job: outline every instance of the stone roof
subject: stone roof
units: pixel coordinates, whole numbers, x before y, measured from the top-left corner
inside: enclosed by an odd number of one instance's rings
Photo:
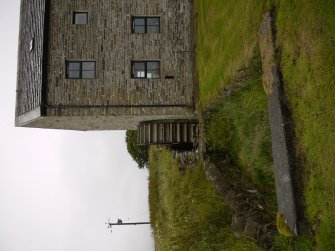
[[[43,67],[44,67],[43,60],[45,59],[46,45],[46,11],[46,0],[21,0],[20,15],[19,48],[18,46],[18,61],[16,105],[16,117],[20,116],[42,105],[42,84],[45,77]]]

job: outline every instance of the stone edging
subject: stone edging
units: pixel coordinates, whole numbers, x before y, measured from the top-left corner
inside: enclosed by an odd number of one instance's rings
[[[259,44],[262,58],[263,80],[263,85],[268,98],[268,109],[272,143],[272,151],[274,166],[275,183],[278,206],[278,210],[284,217],[287,224],[295,235],[298,235],[297,220],[297,208],[295,198],[292,166],[288,140],[288,133],[285,127],[285,117],[283,105],[284,95],[282,89],[283,88],[280,77],[280,71],[275,61],[274,26],[273,28],[274,19],[269,11],[265,16],[260,26],[259,33]]]

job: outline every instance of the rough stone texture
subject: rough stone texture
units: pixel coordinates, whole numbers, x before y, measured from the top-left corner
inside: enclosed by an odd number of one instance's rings
[[[179,170],[180,174],[183,175],[185,174],[186,170],[195,168],[197,165],[199,158],[199,154],[198,150],[194,150],[194,149],[190,151],[177,150],[173,150],[172,152],[174,157],[177,161],[178,162]]]
[[[194,70],[194,39],[192,11],[194,0],[105,0],[85,1],[49,0],[47,78],[46,102],[42,106],[45,110],[46,118],[25,124],[25,126],[49,127],[53,128],[76,129],[79,117],[90,117],[90,119],[83,118],[82,121],[91,121],[91,126],[80,125],[78,129],[88,130],[109,129],[135,129],[138,122],[146,120],[160,119],[165,116],[171,118],[194,118],[193,100],[194,94],[193,74]],[[96,61],[96,79],[66,79],[66,60],[89,60]],[[131,60],[156,60],[161,62],[161,79],[131,79]],[[132,34],[132,16],[160,16],[160,34]],[[88,25],[73,25],[73,14],[76,10],[88,12]],[[165,76],[174,76],[174,79],[165,79]],[[110,122],[107,126],[106,121]]]
[[[205,166],[204,166],[207,179],[213,182],[215,188],[223,198],[224,203],[232,209],[234,213],[232,217],[231,229],[233,230],[236,236],[244,236],[254,239],[258,245],[266,249],[270,249],[273,245],[274,238],[277,233],[275,222],[275,217],[271,212],[261,195],[255,190],[251,182],[248,181],[239,171],[236,167],[230,165],[224,154],[212,154],[210,155],[205,155],[204,160]]]
[[[129,124],[128,129],[133,129],[132,120],[126,120],[132,116],[138,116],[137,121],[151,119],[155,115],[193,115],[192,105],[193,87],[192,75],[193,71],[193,44],[191,26],[191,1],[187,0],[176,1],[166,0],[122,0],[79,1],[55,0],[51,2],[50,10],[48,78],[48,105],[136,105],[137,107],[124,107],[94,108],[47,108],[47,116],[117,116],[113,119],[122,119],[121,123],[125,125]],[[65,79],[65,60],[96,60],[96,80],[81,80]],[[161,79],[131,79],[131,60],[161,60]],[[131,30],[132,22],[132,16],[159,16],[161,24],[161,34],[133,34]],[[88,25],[76,25],[72,24],[73,11],[88,11]],[[160,105],[160,107],[138,107],[142,105]],[[174,79],[165,79],[165,75],[174,76]],[[176,105],[180,107],[163,107],[163,105]]]
[[[22,0],[20,10],[20,30],[19,35],[18,58],[17,88],[16,101],[16,116],[21,115],[41,105],[42,99],[42,84],[43,64],[42,66],[44,55],[44,29],[45,21],[44,23],[45,9],[45,0],[36,0],[32,1],[28,0]],[[33,50],[30,52],[30,43],[32,39],[34,40],[33,45]]]
[[[274,39],[272,28],[273,19],[270,13],[268,12],[261,23],[259,31],[260,37],[259,44],[261,52],[262,61],[262,65],[263,77],[262,75],[263,82],[263,86],[265,91],[269,96],[273,91],[273,85],[275,85],[278,78],[278,76],[273,74],[275,70],[274,69],[278,67],[275,62],[275,58]]]
[[[278,211],[283,214],[287,222],[287,224],[294,233],[298,235],[297,224],[297,211],[293,184],[292,173],[290,159],[290,154],[288,148],[288,142],[285,127],[285,118],[283,110],[283,96],[281,83],[279,69],[274,60],[275,56],[274,51],[273,30],[272,25],[273,21],[269,12],[263,20],[260,29],[260,46],[262,58],[263,72],[263,83],[268,95],[268,107],[272,144],[272,151],[274,166],[275,182],[278,205]]]
[[[141,121],[139,120],[144,118],[141,116],[117,116],[119,117],[111,116],[50,116],[48,117],[41,117],[32,121],[27,124],[22,126],[26,127],[41,128],[66,129],[71,130],[80,130],[84,131],[93,130],[110,130],[114,129],[119,130],[135,130],[137,129],[136,125]],[[153,115],[144,117],[148,120],[152,120],[161,119],[159,120],[168,119],[174,120],[177,119],[185,119],[185,116],[163,116]]]

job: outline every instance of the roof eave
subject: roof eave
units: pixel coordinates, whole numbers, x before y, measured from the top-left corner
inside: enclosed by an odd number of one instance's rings
[[[15,121],[15,126],[18,127],[24,127],[28,125],[28,124],[41,118],[42,118],[42,108],[43,107],[39,106],[38,107],[23,114],[18,116],[16,116]]]

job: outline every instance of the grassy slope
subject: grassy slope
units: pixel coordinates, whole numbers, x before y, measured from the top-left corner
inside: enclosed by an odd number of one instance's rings
[[[280,59],[286,91],[296,125],[296,131],[300,147],[306,162],[306,169],[309,174],[309,178],[305,190],[308,215],[311,222],[320,220],[320,226],[316,233],[316,237],[318,250],[334,250],[335,244],[335,170],[334,166],[335,156],[335,131],[334,127],[335,115],[335,55],[334,51],[335,45],[335,4],[334,0],[317,1],[297,0],[299,1],[281,0],[278,3],[277,24],[277,39],[281,55]]]
[[[220,88],[226,86],[229,81],[233,79],[238,71],[244,68],[248,65],[253,55],[254,49],[257,44],[257,40],[258,36],[257,32],[261,18],[267,6],[266,1],[257,0],[253,1],[239,0],[230,1],[214,0],[196,0],[197,20],[197,60],[200,82],[200,94],[202,105],[206,106],[212,98],[216,96]]]
[[[228,85],[236,75],[238,71],[249,65],[257,42],[257,31],[262,14],[273,4],[278,11],[276,27],[280,56],[279,61],[281,65],[285,84],[285,88],[296,125],[296,131],[299,142],[298,148],[305,159],[306,169],[310,174],[305,191],[308,215],[311,222],[320,221],[320,226],[316,232],[317,248],[321,250],[331,250],[335,245],[335,184],[334,180],[335,172],[333,165],[335,158],[335,136],[334,121],[335,89],[334,85],[335,73],[335,57],[334,53],[335,43],[335,2],[331,0],[319,1],[303,0],[243,1],[197,0],[197,60],[200,82],[200,93],[202,105],[206,107],[222,88]],[[230,151],[237,157],[237,161],[243,168],[252,159],[241,153],[250,151],[252,136],[243,141],[244,132],[250,130],[242,125],[248,122],[248,116],[237,110],[239,101],[242,107],[248,112],[248,107],[243,106],[243,96],[248,100],[248,91],[240,92],[242,98],[235,97],[228,101],[227,105],[220,108],[216,115],[221,115],[220,119],[213,117],[216,121],[209,126],[212,130],[209,137],[221,139],[213,143],[214,147],[221,148],[227,151],[227,145],[223,139],[228,138]],[[241,137],[237,139],[227,134],[226,129],[216,125],[220,123],[231,129],[239,122],[243,122],[239,128]],[[222,138],[215,137],[221,133]],[[253,93],[258,97],[259,93]]]
[[[253,69],[248,74],[248,86],[219,105],[215,104],[216,109],[209,114],[210,119],[206,128],[206,137],[213,151],[228,151],[236,164],[264,190],[269,190],[270,194],[274,195],[274,190],[272,168],[270,135],[268,123],[266,96],[261,83],[261,69],[259,53],[255,56],[258,46],[258,28],[262,17],[269,5],[266,1],[247,1],[243,0],[233,1],[209,0],[196,0],[197,20],[197,65],[199,74],[201,103],[205,108],[209,106],[221,90],[232,83],[238,72],[248,67]]]
[[[197,65],[199,74],[201,103],[205,107],[213,107],[213,101],[219,92],[225,87],[231,84],[241,70],[247,68],[247,86],[219,104],[214,104],[215,109],[206,112],[208,119],[206,127],[206,138],[212,150],[228,152],[232,158],[234,163],[239,167],[258,185],[258,189],[268,192],[273,205],[276,205],[275,201],[274,182],[272,170],[271,143],[267,111],[267,98],[262,86],[261,77],[261,64],[258,46],[258,31],[262,16],[271,4],[267,1],[256,0],[252,1],[239,0],[235,1],[209,0],[196,0],[197,20]]]
[[[169,150],[152,147],[150,150],[149,159],[150,176],[149,177],[149,191],[150,215],[155,239],[158,250],[181,250],[185,251],[190,250],[197,250],[201,251],[212,250],[260,250],[251,240],[243,238],[238,239],[230,232],[229,227],[231,219],[230,213],[224,205],[220,196],[216,194],[212,185],[205,177],[201,163],[196,168],[189,170],[182,176],[179,172],[179,167],[177,162],[173,159],[172,154]]]
[[[275,192],[271,151],[271,144],[270,131],[268,122],[267,103],[267,99],[261,83],[261,65],[259,52],[253,59],[249,64],[249,68],[246,72],[246,79],[247,85],[232,95],[223,100],[219,100],[212,109],[206,111],[206,119],[205,133],[207,146],[211,151],[226,152],[230,155],[234,163],[243,170],[246,175],[250,177],[253,181],[263,193],[268,193],[272,199],[274,207],[276,205],[275,198]]]
[[[282,68],[286,91],[295,122],[300,151],[305,158],[306,168],[310,174],[305,191],[308,214],[311,221],[320,220],[320,226],[316,234],[318,250],[333,250],[335,237],[335,187],[334,182],[335,172],[333,167],[335,152],[334,108],[335,104],[334,72],[335,66],[334,44],[335,24],[335,2],[331,0],[318,1],[306,0],[271,0],[277,9],[277,42],[281,53],[279,60]],[[257,42],[257,32],[261,16],[270,5],[269,1],[221,0],[197,0],[197,60],[200,82],[202,104],[206,107],[222,88],[228,85],[240,70],[251,64]],[[211,250],[210,245],[223,245],[225,239],[229,243],[230,237],[226,230],[217,230],[215,225],[210,227],[201,225],[193,210],[192,199],[200,203],[204,195],[197,195],[191,190],[198,190],[210,198],[207,206],[203,205],[205,217],[200,216],[201,219],[220,219],[226,223],[227,212],[218,201],[213,192],[204,182],[205,178],[200,167],[194,172],[190,172],[181,178],[170,154],[164,150],[155,157],[151,156],[156,166],[150,166],[150,198],[151,216],[156,240],[161,250],[169,250],[178,249],[177,245],[194,245],[192,250]],[[227,150],[228,145],[235,161],[251,176],[258,180],[256,167],[268,170],[268,162],[264,149],[269,140],[264,114],[264,97],[261,88],[252,80],[253,84],[236,95],[212,112],[218,116],[213,115],[212,134],[213,138],[221,133],[221,140],[226,137],[228,131],[217,125],[222,124],[234,129],[233,135],[228,135],[228,144],[218,140],[213,144],[214,148]],[[276,250],[309,250],[305,240],[279,237]],[[196,226],[211,230],[216,229],[214,236],[204,233]],[[260,124],[253,124],[256,118],[262,118]],[[194,236],[201,242],[195,245]],[[262,129],[250,131],[258,126]],[[213,212],[207,215],[206,209]],[[214,212],[213,207],[221,214]],[[200,191],[195,187],[203,187]],[[239,250],[237,247],[229,250]],[[255,76],[250,78],[257,80]],[[184,215],[190,215],[190,219]],[[191,226],[191,230],[186,227]]]

